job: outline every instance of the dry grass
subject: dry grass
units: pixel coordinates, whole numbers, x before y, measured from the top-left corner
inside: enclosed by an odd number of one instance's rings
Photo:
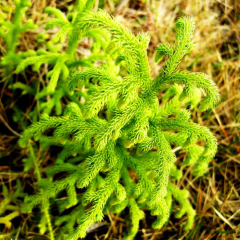
[[[196,72],[203,72],[211,76],[220,89],[222,100],[215,110],[202,113],[196,111],[192,113],[194,121],[209,127],[218,139],[219,149],[215,158],[210,165],[209,172],[200,178],[194,178],[191,173],[191,169],[186,170],[183,179],[177,183],[179,187],[188,189],[191,194],[190,199],[197,212],[195,226],[192,231],[185,233],[181,225],[184,219],[180,220],[171,217],[168,225],[159,231],[151,229],[152,218],[147,212],[147,219],[142,222],[140,231],[136,239],[152,240],[161,239],[194,239],[198,240],[223,239],[240,239],[240,166],[240,143],[239,139],[240,119],[240,28],[240,5],[238,0],[162,0],[158,1],[154,0],[143,1],[137,0],[130,1],[126,0],[119,1],[105,0],[105,9],[135,33],[148,31],[151,37],[149,49],[149,59],[152,69],[152,76],[156,75],[161,67],[154,62],[154,49],[161,42],[174,42],[173,28],[176,18],[183,15],[190,15],[196,20],[196,29],[194,37],[196,45],[191,54],[185,57],[181,64],[181,68]],[[19,149],[15,148],[17,136],[13,133],[19,129],[8,126],[7,116],[8,110],[12,108],[11,101],[4,99],[11,93],[5,86],[1,89],[0,108],[0,113],[5,122],[0,128],[5,128],[4,133],[0,135],[0,152],[7,153],[10,158],[12,153],[20,155]],[[118,217],[109,215],[109,220],[105,225],[92,231],[86,239],[121,239],[125,228],[124,216]],[[42,13],[45,6],[56,6],[66,10],[64,5],[73,1],[35,0],[29,13],[37,24],[44,24],[47,20],[47,15]],[[33,30],[31,34],[24,34],[19,48],[23,50],[29,47],[34,48],[33,36],[37,34]],[[3,174],[0,180],[6,183],[16,178],[7,174]],[[7,166],[1,164],[0,171],[8,172]],[[185,158],[184,154],[180,153],[178,157],[179,161]]]

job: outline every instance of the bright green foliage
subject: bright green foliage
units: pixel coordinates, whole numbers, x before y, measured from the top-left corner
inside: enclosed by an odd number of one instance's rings
[[[77,104],[72,102],[66,107],[63,117],[53,117],[43,114],[39,122],[35,123],[25,131],[19,142],[22,147],[26,147],[32,137],[40,142],[41,148],[46,149],[52,145],[63,147],[58,156],[55,165],[47,169],[47,174],[50,180],[40,180],[39,187],[43,190],[36,194],[25,199],[29,209],[39,204],[44,200],[57,198],[66,190],[68,198],[63,198],[59,204],[62,214],[54,224],[63,226],[58,237],[71,240],[85,237],[89,227],[96,222],[102,221],[105,213],[120,213],[127,207],[130,211],[130,229],[125,239],[133,239],[137,233],[139,226],[139,221],[145,217],[142,209],[148,209],[156,218],[152,228],[160,229],[167,222],[175,200],[179,203],[179,210],[176,215],[177,219],[187,214],[185,230],[193,228],[195,212],[188,199],[188,191],[179,189],[175,184],[174,180],[182,178],[182,171],[175,166],[176,157],[171,146],[179,146],[189,154],[182,166],[193,165],[193,174],[200,176],[208,169],[208,164],[215,155],[217,148],[216,138],[211,134],[208,128],[201,126],[191,121],[191,111],[185,108],[189,105],[195,107],[199,104],[201,97],[200,87],[206,94],[198,109],[203,110],[211,108],[219,101],[218,87],[205,75],[200,73],[192,73],[178,70],[178,66],[185,54],[189,53],[193,46],[192,36],[195,28],[193,20],[188,17],[179,18],[176,23],[176,40],[174,44],[160,44],[156,51],[156,61],[160,61],[167,54],[167,59],[164,66],[156,78],[152,80],[147,54],[149,35],[142,33],[134,36],[131,32],[101,9],[96,12],[85,9],[74,20],[75,27],[84,33],[90,29],[106,29],[111,35],[111,42],[107,50],[116,56],[116,64],[120,64],[121,71],[117,73],[109,67],[86,67],[72,74],[66,81],[71,94],[77,85],[77,91],[81,91],[81,101]],[[59,68],[59,75],[63,68],[58,67],[66,62],[51,54],[48,60],[56,63],[54,68]],[[47,26],[65,25],[69,26],[58,11],[59,19]],[[62,179],[55,181],[50,181],[55,173],[62,173]],[[63,214],[65,208],[73,208],[72,213],[67,215]],[[86,189],[83,195],[77,194],[76,188]],[[159,104],[159,92],[164,93],[161,104]],[[54,90],[55,86],[50,79],[49,89]],[[78,227],[72,231],[77,220]]]
[[[51,7],[47,7],[44,12],[55,16],[55,18],[48,21],[45,27],[46,30],[57,27],[60,28],[56,35],[51,40],[47,41],[49,34],[39,34],[38,37],[39,44],[44,46],[45,49],[41,49],[36,52],[36,55],[25,59],[16,69],[16,73],[23,71],[27,66],[32,65],[34,70],[38,70],[44,63],[54,67],[47,74],[47,78],[49,78],[49,82],[48,86],[43,88],[41,92],[36,95],[38,99],[49,94],[53,94],[53,98],[46,112],[50,112],[53,106],[56,106],[60,115],[61,111],[58,106],[59,100],[64,94],[63,94],[62,90],[56,94],[56,89],[59,79],[66,80],[72,70],[79,66],[92,66],[92,63],[103,55],[93,55],[88,59],[81,59],[77,58],[76,50],[79,42],[83,36],[89,36],[99,40],[105,48],[105,41],[101,40],[104,33],[104,31],[91,31],[86,32],[80,31],[77,25],[78,16],[84,13],[91,8],[94,2],[89,0],[87,1],[79,1],[74,10],[72,11],[66,17],[60,10]],[[67,36],[68,41],[66,50],[64,50],[60,43],[64,42]],[[41,107],[45,109],[45,106]]]
[[[24,13],[31,4],[29,0],[15,0],[15,13],[13,21],[11,23],[7,21],[0,22],[0,37],[3,38],[6,44],[6,52],[2,58],[0,62],[0,66],[4,67],[3,79],[4,78],[5,79],[11,76],[15,66],[20,64],[23,58],[27,56],[32,54],[32,51],[22,52],[20,52],[16,53],[16,48],[18,44],[20,35],[30,29],[33,29],[37,27],[33,24],[32,20],[28,20],[24,25],[22,22],[23,17]]]
[[[45,12],[55,17],[47,22],[45,29],[48,30],[57,27],[59,28],[58,32],[52,37],[46,33],[41,33],[37,36],[38,46],[38,50],[32,54],[34,55],[23,60],[16,68],[16,73],[22,72],[28,65],[33,65],[33,71],[38,71],[43,64],[47,65],[50,70],[42,77],[47,80],[48,84],[46,87],[45,81],[41,81],[39,85],[35,83],[31,86],[21,82],[17,82],[10,87],[16,89],[21,89],[23,94],[29,94],[35,96],[38,102],[33,111],[28,114],[34,123],[35,123],[39,112],[50,114],[54,108],[57,115],[62,114],[62,105],[61,98],[66,97],[79,105],[79,94],[70,95],[65,86],[65,82],[71,72],[78,68],[80,66],[93,67],[94,63],[100,60],[110,64],[105,67],[107,68],[112,67],[113,62],[110,57],[102,51],[107,48],[109,40],[110,34],[103,30],[97,29],[79,29],[78,24],[79,17],[92,7],[94,1],[90,0],[87,1],[78,1],[76,5],[70,10],[67,16],[58,9],[50,7],[45,8]],[[79,43],[83,37],[87,37],[91,38],[95,41],[91,47],[91,54],[87,57],[83,58],[77,51]],[[63,43],[67,40],[67,47],[65,47]],[[20,116],[15,116],[17,122]]]

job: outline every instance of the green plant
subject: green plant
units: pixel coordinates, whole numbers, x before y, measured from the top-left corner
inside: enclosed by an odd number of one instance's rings
[[[32,54],[31,50],[24,52],[17,52],[16,50],[21,34],[29,30],[30,29],[34,29],[37,27],[33,24],[32,20],[28,20],[25,24],[22,23],[23,19],[24,13],[31,4],[29,0],[25,0],[19,1],[20,0],[16,0],[14,1],[15,5],[15,12],[14,17],[11,23],[5,20],[5,21],[0,22],[0,37],[4,39],[6,46],[6,52],[4,53],[4,57],[2,57],[0,62],[0,66],[4,68],[3,77],[4,81],[5,80],[11,76],[15,67],[16,66],[20,64],[23,58]]]
[[[58,115],[62,114],[62,98],[66,98],[73,102],[79,104],[79,97],[81,97],[82,93],[77,93],[73,95],[69,94],[65,87],[65,82],[71,72],[81,67],[85,66],[90,67],[94,66],[95,62],[100,60],[105,62],[101,65],[108,63],[107,67],[114,64],[111,58],[102,51],[107,48],[110,36],[106,31],[98,29],[88,29],[85,31],[78,31],[77,21],[78,22],[79,15],[83,14],[92,7],[95,2],[91,0],[87,1],[78,1],[75,5],[71,5],[67,15],[63,14],[60,10],[52,7],[48,7],[45,9],[45,13],[56,16],[54,18],[49,20],[44,28],[48,30],[55,27],[59,28],[57,32],[53,37],[49,34],[47,32],[38,34],[37,37],[38,46],[36,51],[32,52],[32,56],[26,57],[17,67],[15,72],[18,74],[23,72],[28,66],[33,65],[33,71],[39,71],[42,65],[47,66],[42,77],[44,81],[36,81],[31,85],[18,81],[11,86],[12,89],[21,89],[23,94],[33,95],[36,99],[37,103],[29,115],[33,123],[37,121],[39,113],[45,113],[50,114],[54,108],[56,114]],[[93,42],[91,46],[89,57],[84,57],[77,52],[79,44],[83,37],[93,38]],[[14,120],[19,122],[22,117],[19,113],[19,111],[16,106]],[[67,46],[64,45],[65,41]]]
[[[48,40],[46,39],[50,38],[49,34],[40,34],[37,36],[39,44],[44,46],[44,48],[37,51],[35,56],[26,58],[16,69],[16,73],[21,73],[28,65],[33,65],[33,70],[38,70],[44,64],[48,64],[49,66],[53,66],[52,70],[48,71],[47,76],[49,80],[48,86],[43,86],[42,91],[35,96],[39,99],[47,95],[53,95],[51,106],[47,111],[49,114],[52,107],[56,106],[58,110],[58,114],[62,114],[57,104],[64,93],[62,92],[63,88],[55,95],[57,88],[56,88],[59,80],[63,81],[67,79],[71,71],[79,66],[92,66],[93,62],[99,59],[103,59],[105,57],[100,52],[93,54],[88,58],[80,58],[78,54],[76,53],[80,40],[85,36],[91,37],[99,43],[100,43],[103,48],[106,47],[108,35],[105,34],[105,39],[103,40],[104,31],[97,30],[95,31],[91,30],[83,32],[78,30],[77,22],[80,15],[91,9],[91,8],[95,1],[78,1],[75,7],[69,13],[67,17],[58,9],[51,7],[47,7],[44,12],[55,16],[55,18],[48,21],[45,27],[46,30],[56,27],[60,28],[57,33],[52,39]],[[67,45],[66,50],[60,43],[64,43],[67,36]],[[46,106],[42,106],[44,109]]]
[[[17,180],[17,184],[16,189],[14,193],[9,193],[7,186],[5,185],[2,186],[3,200],[1,201],[0,208],[0,224],[4,224],[6,228],[10,229],[12,225],[11,221],[20,215],[21,211],[18,205],[15,205],[17,204],[12,202],[17,202],[18,197],[24,197],[27,195],[23,193],[22,192],[22,188],[20,180]],[[0,240],[2,236],[3,238],[4,240],[4,235],[0,234]],[[6,236],[7,238],[7,233]]]
[[[73,102],[66,107],[63,117],[51,117],[46,114],[42,115],[40,120],[25,131],[19,142],[21,147],[27,147],[32,137],[40,142],[41,148],[48,149],[52,144],[63,148],[56,160],[56,164],[46,170],[48,180],[39,180],[40,193],[26,198],[26,210],[30,212],[33,207],[48,199],[52,200],[64,196],[66,191],[68,197],[57,201],[61,215],[54,224],[62,226],[58,238],[71,240],[85,237],[88,227],[95,222],[101,222],[105,213],[121,213],[127,206],[130,211],[131,227],[125,239],[133,239],[139,229],[139,222],[144,216],[143,209],[148,209],[157,218],[152,227],[158,229],[167,223],[172,209],[174,199],[179,203],[180,209],[175,215],[178,219],[187,214],[186,230],[193,228],[195,212],[188,199],[188,193],[186,189],[181,190],[174,184],[174,180],[182,178],[182,171],[178,169],[175,164],[176,158],[171,146],[179,146],[188,153],[188,158],[181,165],[194,165],[193,174],[201,176],[208,168],[208,164],[215,155],[217,148],[217,141],[208,129],[190,121],[191,113],[186,107],[190,105],[197,106],[201,96],[200,88],[204,90],[205,96],[198,109],[203,111],[214,106],[219,100],[218,88],[205,74],[180,71],[178,66],[184,55],[190,52],[193,46],[192,36],[195,28],[193,20],[188,17],[179,18],[176,23],[175,28],[177,32],[175,44],[160,44],[156,50],[156,61],[160,61],[163,57],[167,56],[165,64],[158,75],[152,80],[147,54],[149,39],[148,35],[142,33],[135,36],[127,29],[102,10],[95,12],[86,10],[77,16],[75,23],[80,33],[91,29],[107,29],[111,35],[111,46],[117,56],[115,64],[120,64],[121,71],[117,74],[109,68],[91,66],[73,74],[68,78],[67,83],[69,89],[72,94],[77,86],[81,91],[81,101],[77,104]],[[57,173],[62,173],[62,179],[53,182],[53,176]],[[78,194],[76,188],[85,189],[84,194]],[[48,89],[54,90],[55,80],[53,85],[50,80]],[[63,211],[71,207],[72,213],[68,214]],[[164,93],[163,98],[159,97],[159,91]],[[204,141],[199,147],[198,140]],[[77,221],[78,227],[74,230]],[[163,102],[159,105],[159,99]]]

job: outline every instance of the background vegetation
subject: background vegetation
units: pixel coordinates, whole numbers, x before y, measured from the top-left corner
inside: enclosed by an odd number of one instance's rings
[[[210,165],[209,172],[202,177],[194,178],[189,167],[184,173],[184,177],[178,183],[178,187],[188,189],[191,194],[190,199],[197,212],[194,230],[184,233],[181,221],[171,217],[169,224],[160,230],[151,230],[152,217],[146,212],[147,218],[143,221],[136,239],[152,240],[157,239],[238,239],[240,228],[240,183],[239,179],[240,149],[239,129],[240,125],[240,86],[239,82],[240,76],[240,10],[239,1],[235,0],[177,0],[159,1],[153,0],[141,1],[136,0],[128,1],[98,0],[93,8],[101,7],[114,16],[122,23],[136,34],[142,31],[148,32],[151,37],[149,56],[153,76],[157,75],[161,67],[154,62],[154,50],[160,42],[174,42],[173,26],[177,18],[184,15],[191,15],[197,23],[194,38],[196,44],[191,54],[185,57],[181,64],[180,68],[195,72],[202,72],[208,74],[216,83],[220,89],[222,100],[214,110],[201,113],[197,111],[192,112],[193,120],[204,126],[208,126],[217,138],[219,146],[217,155]],[[32,119],[28,115],[39,102],[30,94],[24,94],[18,89],[11,88],[11,83],[25,82],[30,86],[35,82],[42,82],[48,69],[45,65],[40,70],[33,72],[30,67],[25,75],[13,74],[13,78],[6,78],[1,67],[0,96],[0,216],[1,218],[1,205],[10,204],[9,214],[16,212],[11,222],[7,225],[0,223],[1,238],[8,237],[12,234],[12,239],[47,239],[47,236],[36,234],[37,222],[32,221],[29,214],[23,214],[18,211],[19,206],[23,200],[24,195],[15,198],[17,192],[20,187],[30,194],[36,189],[34,172],[24,171],[25,162],[27,155],[26,150],[20,148],[17,143],[26,122],[31,123]],[[49,15],[43,12],[46,6],[57,7],[66,13],[73,1],[41,0],[35,0],[25,14],[23,22],[30,18],[41,28],[31,30],[22,34],[16,51],[36,50],[38,44],[36,37],[40,32],[45,32],[44,27],[49,19]],[[86,239],[122,239],[122,234],[125,230],[125,219],[111,215],[107,216],[105,222],[93,226]],[[2,0],[0,4],[0,25],[3,20],[12,21],[14,14],[14,3],[10,0]],[[79,45],[78,52],[83,56],[88,56],[92,39],[84,38]],[[44,163],[40,166],[43,173],[53,159],[57,149],[51,149],[45,153]],[[6,52],[6,47],[2,38],[0,38],[0,57],[4,56]],[[185,158],[185,154],[180,152],[177,157],[179,163]],[[48,34],[53,35],[58,29],[49,29]],[[63,97],[62,106],[65,102]],[[128,212],[124,218],[128,217]],[[53,215],[54,219],[58,217]]]

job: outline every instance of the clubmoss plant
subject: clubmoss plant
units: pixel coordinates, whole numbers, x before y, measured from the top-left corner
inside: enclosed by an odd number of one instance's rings
[[[27,66],[32,65],[34,70],[39,70],[42,64],[47,64],[52,67],[52,70],[48,71],[47,76],[49,80],[48,86],[44,87],[41,92],[36,95],[38,99],[47,95],[54,95],[50,103],[52,107],[56,106],[58,110],[57,112],[61,114],[58,104],[56,104],[63,95],[62,91],[56,93],[58,81],[61,80],[66,80],[72,70],[79,66],[91,66],[94,61],[100,57],[104,58],[101,54],[92,56],[88,59],[80,59],[76,53],[79,41],[86,36],[91,37],[95,40],[98,40],[98,43],[102,43],[103,47],[105,47],[107,40],[107,35],[105,41],[102,39],[105,32],[98,30],[95,31],[91,30],[83,32],[84,31],[79,31],[77,24],[79,15],[83,14],[90,9],[94,3],[94,1],[87,0],[89,1],[78,1],[75,7],[69,12],[68,16],[66,16],[58,9],[51,7],[47,7],[44,12],[55,16],[55,18],[48,21],[45,27],[46,30],[57,27],[60,29],[51,40],[46,40],[50,37],[47,33],[38,35],[38,42],[45,47],[37,51],[36,55],[25,59],[16,69],[16,73],[22,72]],[[62,44],[67,37],[67,47],[63,48]],[[50,107],[48,106],[48,114]]]
[[[6,52],[4,53],[4,57],[2,57],[0,62],[0,66],[4,68],[3,77],[4,80],[11,77],[16,66],[19,65],[24,58],[32,54],[31,50],[24,52],[17,52],[16,50],[21,34],[31,29],[35,29],[37,27],[33,24],[32,20],[28,20],[24,25],[23,22],[23,18],[24,14],[27,9],[31,4],[29,0],[16,0],[14,1],[15,5],[15,11],[14,17],[11,23],[7,21],[0,21],[0,37],[4,39],[6,46]]]
[[[23,94],[35,95],[37,102],[33,111],[29,113],[29,117],[31,118],[33,123],[36,122],[39,112],[50,114],[54,109],[57,116],[62,114],[62,98],[70,99],[70,101],[79,104],[79,98],[83,93],[77,92],[71,96],[65,86],[65,82],[71,72],[78,69],[80,67],[93,67],[97,61],[102,61],[101,65],[105,64],[107,69],[115,63],[103,50],[107,49],[110,36],[110,34],[103,30],[99,29],[84,29],[84,31],[78,28],[78,18],[86,11],[90,10],[95,1],[89,0],[87,1],[79,1],[74,5],[69,5],[69,10],[67,16],[58,9],[51,7],[46,8],[44,12],[55,18],[49,20],[44,28],[47,30],[58,27],[57,33],[53,36],[47,32],[41,33],[37,35],[38,49],[33,54],[22,61],[17,67],[15,73],[22,73],[28,66],[33,65],[33,71],[39,71],[41,66],[45,64],[45,70],[41,69],[41,70],[47,73],[42,75],[43,80],[37,83],[36,81],[30,86],[22,82],[15,83],[12,87],[14,89],[21,89]],[[79,43],[84,37],[93,38],[93,43],[89,52],[89,56],[83,57],[81,53],[78,52]],[[20,116],[16,117],[19,121]]]
[[[43,114],[39,121],[26,130],[19,142],[21,147],[26,147],[32,137],[40,142],[41,148],[48,149],[52,144],[63,148],[57,157],[55,165],[46,170],[48,179],[39,181],[39,186],[42,190],[35,195],[26,197],[28,211],[48,198],[52,201],[67,193],[67,198],[61,198],[59,205],[61,216],[56,220],[55,225],[60,226],[60,239],[75,240],[79,238],[84,238],[89,227],[96,222],[102,221],[105,213],[121,213],[125,208],[129,208],[130,216],[130,228],[124,239],[133,239],[137,233],[139,226],[139,221],[144,218],[144,209],[150,210],[156,219],[152,227],[158,230],[167,223],[175,200],[179,205],[179,210],[175,216],[179,218],[186,214],[185,231],[193,228],[195,212],[188,198],[189,192],[185,189],[178,189],[174,180],[182,178],[182,171],[178,169],[175,163],[176,159],[172,146],[177,146],[186,151],[188,156],[181,166],[194,165],[193,174],[200,176],[208,169],[208,164],[215,155],[217,148],[217,141],[208,128],[199,125],[191,121],[191,113],[187,106],[198,106],[201,98],[201,93],[200,89],[204,90],[204,98],[197,109],[201,111],[214,107],[219,100],[219,90],[206,74],[189,72],[179,70],[178,66],[184,56],[190,52],[193,47],[193,35],[195,27],[193,19],[189,17],[183,17],[178,19],[175,26],[176,34],[176,40],[174,44],[160,44],[156,50],[156,61],[160,61],[166,55],[166,61],[159,74],[153,80],[151,73],[147,55],[147,48],[150,40],[148,34],[142,33],[135,36],[125,27],[104,11],[86,11],[78,15],[75,20],[76,28],[85,31],[89,29],[106,29],[111,35],[111,46],[117,56],[116,63],[121,65],[121,71],[117,74],[109,68],[99,67],[86,67],[72,74],[66,81],[70,92],[78,91],[82,92],[80,104],[70,103],[66,108],[63,116],[57,117]],[[53,182],[53,176],[57,173],[62,173],[62,179]],[[55,90],[55,79],[53,84],[50,80],[49,89]],[[63,212],[66,208],[71,208],[71,214]],[[77,188],[85,190],[82,194],[78,194]],[[164,93],[163,97],[159,98],[159,93]],[[73,229],[77,221],[78,227]],[[200,139],[203,145],[199,145]]]

